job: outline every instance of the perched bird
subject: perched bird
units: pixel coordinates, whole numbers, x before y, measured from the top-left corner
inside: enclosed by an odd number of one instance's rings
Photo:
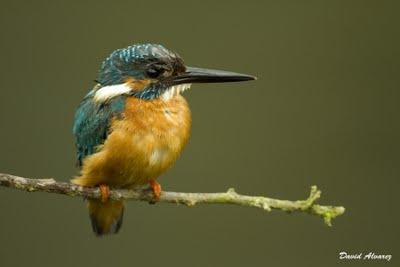
[[[149,184],[154,196],[154,202],[160,198],[161,187],[156,180],[160,175],[172,166],[182,151],[189,138],[191,123],[191,114],[188,104],[180,94],[191,87],[191,83],[212,83],[254,80],[253,76],[217,70],[187,67],[179,55],[157,44],[139,44],[116,50],[102,63],[95,86],[83,99],[76,112],[73,130],[76,139],[77,153],[77,163],[81,168],[79,176],[72,180],[72,183],[83,186],[99,186],[102,196],[100,200],[88,199],[88,205],[93,231],[97,235],[117,233],[121,227],[124,207],[123,201],[114,201],[109,198],[109,188],[132,188]]]

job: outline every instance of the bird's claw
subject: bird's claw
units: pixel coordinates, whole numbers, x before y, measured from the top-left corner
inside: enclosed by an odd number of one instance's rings
[[[101,202],[105,203],[106,202],[109,200],[110,196],[110,189],[108,185],[102,184],[100,185],[99,186],[99,187],[101,195]]]
[[[150,204],[154,204],[160,200],[161,192],[162,191],[161,186],[156,180],[152,180],[149,182],[153,195],[153,199],[150,201],[149,202]]]

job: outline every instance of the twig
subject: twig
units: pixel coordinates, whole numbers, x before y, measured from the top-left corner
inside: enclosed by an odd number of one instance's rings
[[[180,204],[191,206],[202,203],[207,204],[232,204],[260,208],[264,210],[269,211],[276,209],[288,212],[298,211],[305,212],[322,217],[327,225],[331,226],[331,220],[345,212],[345,208],[340,206],[325,206],[314,204],[321,197],[321,192],[316,186],[312,186],[309,197],[305,200],[300,200],[294,201],[274,199],[260,196],[254,196],[240,195],[231,187],[227,192],[217,193],[187,193],[162,191],[159,202],[164,202]],[[87,198],[93,198],[97,199],[101,197],[100,190],[96,187],[82,187],[70,183],[58,182],[53,179],[33,179],[20,177],[8,174],[0,174],[0,185],[24,191],[33,192],[37,191],[62,194],[70,196],[81,196]],[[130,200],[153,201],[153,194],[148,190],[141,189],[135,190],[114,190],[110,191],[110,198],[114,200],[119,200],[123,199]]]

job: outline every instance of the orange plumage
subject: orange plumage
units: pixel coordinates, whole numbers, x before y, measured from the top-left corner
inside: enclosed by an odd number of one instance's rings
[[[191,122],[191,114],[187,102],[180,94],[167,101],[157,99],[150,101],[146,101],[133,97],[127,98],[123,119],[115,119],[111,125],[111,132],[102,146],[99,147],[98,152],[85,158],[81,172],[81,176],[73,180],[75,184],[86,186],[93,186],[104,184],[120,188],[128,188],[149,183],[151,179],[156,179],[165,171],[171,167],[183,149],[189,138]]]

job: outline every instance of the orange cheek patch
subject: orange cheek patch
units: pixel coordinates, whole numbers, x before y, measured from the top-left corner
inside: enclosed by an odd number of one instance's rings
[[[129,78],[124,82],[134,91],[139,92],[144,90],[149,84],[153,82],[152,80],[147,80],[145,79],[141,80],[137,80],[133,78]]]

